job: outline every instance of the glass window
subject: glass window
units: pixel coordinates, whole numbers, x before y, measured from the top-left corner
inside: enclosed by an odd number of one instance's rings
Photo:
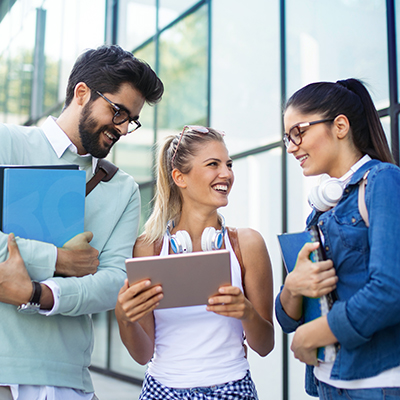
[[[108,337],[108,318],[109,312],[101,312],[103,313],[93,314],[92,317],[94,328],[94,347],[91,361],[94,366],[101,368],[107,368]]]
[[[206,6],[194,12],[160,35],[160,66],[159,75],[165,85],[164,97],[158,107],[158,137],[171,133],[179,133],[185,124],[205,125],[207,120],[207,108],[208,104],[207,97],[207,31],[207,25],[208,19]]]
[[[142,380],[144,377],[144,373],[146,369],[146,366],[143,366],[135,362],[125,347],[122,343],[119,332],[118,324],[114,313],[112,313],[111,331],[110,368],[112,371],[133,377]]]
[[[9,46],[9,50],[5,52],[5,58],[1,57],[1,69],[6,78],[4,85],[4,100],[7,102],[3,109],[5,116],[3,122],[22,124],[29,120],[30,112],[32,88],[33,68],[33,58],[35,42],[36,12],[34,8],[29,8],[29,12],[23,14],[19,3],[16,3],[9,16],[10,26],[14,23],[21,29],[16,31],[15,26],[11,29],[14,35]],[[2,23],[8,23],[5,18]],[[20,24],[23,17],[24,24]]]
[[[382,117],[380,120],[382,125],[390,147],[391,149],[391,120],[390,116],[385,116],[387,117]]]
[[[280,140],[280,121],[281,117],[280,96],[279,35],[279,1],[251,1],[252,6],[247,7],[241,2],[234,2],[227,0],[212,1],[212,22],[211,105],[211,126],[226,131],[226,140],[231,153],[234,154]]]
[[[159,29],[162,29],[177,18],[191,7],[197,3],[197,1],[191,0],[159,0]]]
[[[235,176],[235,181],[230,194],[228,206],[218,211],[225,217],[227,226],[248,227],[255,229],[260,232],[266,242],[273,268],[274,284],[274,296],[278,293],[282,280],[282,264],[277,242],[276,234],[281,232],[282,226],[281,217],[282,213],[281,178],[281,148],[277,148],[270,151],[240,159],[234,160],[233,169]],[[279,333],[279,325],[275,323],[275,350],[263,359],[250,349],[248,357],[252,376],[257,388],[260,399],[268,398],[275,399],[281,399],[281,387],[279,383],[281,379],[282,361],[281,353],[282,337]]]
[[[58,54],[59,64],[59,101],[63,103],[65,96],[65,90],[70,72],[78,56],[85,50],[89,48],[96,48],[104,43],[105,29],[105,0],[87,0],[83,1],[75,0],[46,0],[44,6],[49,9],[49,13],[55,16],[55,21],[62,27],[55,30],[55,35],[46,34],[46,49],[52,48],[54,52]],[[89,19],[92,23],[87,23]]]
[[[386,9],[385,2],[372,0],[358,1],[351,1],[343,0],[334,2],[314,0],[305,0],[300,2],[295,0],[287,0],[287,7],[287,83],[288,95],[310,82],[323,80],[330,81],[335,81],[352,77],[361,79],[367,84],[377,108],[384,108],[389,105],[387,39],[386,34]]]
[[[156,31],[156,0],[120,0],[118,3],[118,44],[122,47],[128,50],[133,50],[147,40],[155,35]]]
[[[148,183],[148,184],[141,186],[140,185],[141,205],[141,213],[139,229],[139,234],[141,234],[144,230],[144,225],[148,219],[151,213],[152,209],[152,202],[154,195],[155,188],[154,187],[153,183]]]
[[[133,176],[136,182],[140,183],[150,181],[153,179],[152,171],[153,159],[154,127],[154,120],[155,106],[151,106],[145,104],[140,115],[139,119],[142,125],[141,128],[134,132],[121,138],[117,144],[113,147],[113,161],[123,170]],[[135,52],[135,56],[140,59],[146,61],[154,70],[155,58],[155,52],[154,43],[152,43]]]
[[[400,69],[400,18],[400,0],[395,0],[395,6],[394,4],[395,10],[395,14],[396,34],[397,56],[397,72],[398,78],[397,76],[398,84],[398,102],[400,99]]]

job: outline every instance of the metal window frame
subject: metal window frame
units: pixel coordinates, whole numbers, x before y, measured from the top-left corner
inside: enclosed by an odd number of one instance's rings
[[[395,0],[386,0],[387,39],[388,47],[389,93],[390,107],[377,111],[380,117],[390,116],[391,145],[396,164],[399,165],[399,122],[400,106],[398,94],[398,68],[396,34]],[[209,125],[211,110],[211,53],[212,23],[211,0],[201,0],[160,30],[158,20],[159,0],[155,0],[157,9],[157,28],[155,34],[136,48],[134,52],[140,50],[151,42],[155,42],[156,60],[155,72],[159,73],[159,38],[161,34],[204,5],[208,5],[208,61],[207,65],[208,71],[208,111],[207,120]],[[236,160],[275,149],[281,146],[282,150],[281,166],[282,170],[282,185],[281,189],[282,203],[282,231],[286,233],[288,226],[288,212],[287,207],[288,186],[287,154],[282,142],[276,142],[268,145],[255,148],[233,155],[232,159]],[[287,94],[286,81],[287,83],[286,38],[286,0],[279,0],[280,16],[280,82],[281,104],[285,103]],[[282,332],[283,338],[282,363],[282,400],[289,400],[289,365],[288,336]],[[105,374],[121,380],[141,385],[141,380],[111,371],[109,359],[107,369],[92,366],[91,370]],[[150,181],[141,183],[139,187],[146,188],[151,187],[154,191],[155,177]],[[154,117],[154,143],[157,136],[157,108]],[[113,10],[117,9],[119,0],[107,0],[114,5]],[[114,14],[113,18],[107,20],[118,25],[118,19]],[[116,25],[110,30],[114,33],[113,37],[116,42]],[[111,337],[109,333],[107,347],[111,349]],[[284,130],[282,117],[281,125],[282,133]],[[282,264],[283,278],[286,273]],[[111,318],[109,318],[109,329],[111,329]],[[153,152],[153,166],[156,159]]]

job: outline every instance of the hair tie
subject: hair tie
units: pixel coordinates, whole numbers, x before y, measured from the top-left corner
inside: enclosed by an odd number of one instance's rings
[[[350,90],[347,80],[338,80],[336,83],[349,90]]]

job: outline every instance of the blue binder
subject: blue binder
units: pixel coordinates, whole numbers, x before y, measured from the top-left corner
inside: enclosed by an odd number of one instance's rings
[[[13,233],[21,238],[32,239],[52,243],[59,247],[77,234],[84,231],[84,216],[86,175],[85,171],[67,169],[28,168],[5,167],[3,171],[2,220],[1,230],[5,233]]]
[[[288,233],[277,235],[280,246],[283,262],[288,273],[294,269],[299,252],[306,243],[320,241],[318,229],[316,226],[311,226],[310,229],[302,232]],[[303,297],[303,314],[305,323],[313,320],[327,314],[336,299],[336,293],[334,292],[319,298],[313,298]],[[317,357],[321,361],[333,361],[336,356],[337,349],[335,345],[331,345],[323,348],[319,348]],[[310,254],[310,258],[312,262],[318,262],[326,259],[322,244],[319,245],[321,246]]]

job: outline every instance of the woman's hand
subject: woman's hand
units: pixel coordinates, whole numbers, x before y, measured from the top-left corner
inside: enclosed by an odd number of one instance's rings
[[[211,311],[219,315],[221,315],[236,318],[241,320],[245,320],[250,318],[254,309],[250,301],[246,299],[242,292],[238,287],[230,286],[221,286],[218,291],[218,294],[209,298],[208,302],[207,311]]]
[[[288,274],[285,280],[284,286],[280,295],[280,301],[284,310],[288,316],[295,320],[299,320],[302,315],[303,296],[314,298],[320,297],[329,293],[335,289],[338,279],[333,264],[332,260],[328,260],[314,263],[309,258],[312,251],[318,248],[319,243],[306,243],[301,250],[298,255],[295,267],[292,272]]]
[[[311,252],[318,248],[320,244],[318,243],[306,243],[298,254],[296,265],[292,272],[287,275],[285,282],[285,286],[292,296],[293,297],[304,296],[314,298],[320,297],[329,293],[335,289],[338,279],[333,264],[332,260],[328,260],[314,263],[310,259]]]
[[[337,339],[332,332],[327,321],[327,317],[324,316],[302,325],[297,328],[292,341],[291,350],[293,351],[295,358],[309,365],[318,365],[317,354],[317,348],[337,343]]]
[[[129,286],[128,280],[125,280],[125,284],[120,290],[117,301],[115,312],[117,319],[122,322],[131,323],[137,322],[139,320],[147,314],[153,311],[158,305],[160,300],[163,298],[162,287],[158,285],[150,288],[151,283],[150,280],[146,280],[133,284]]]
[[[311,330],[309,324],[304,324],[297,328],[291,345],[291,349],[293,352],[295,358],[307,364],[316,366],[318,365],[317,354],[317,348],[313,346],[309,343],[310,341],[311,335],[313,335],[312,328]]]

